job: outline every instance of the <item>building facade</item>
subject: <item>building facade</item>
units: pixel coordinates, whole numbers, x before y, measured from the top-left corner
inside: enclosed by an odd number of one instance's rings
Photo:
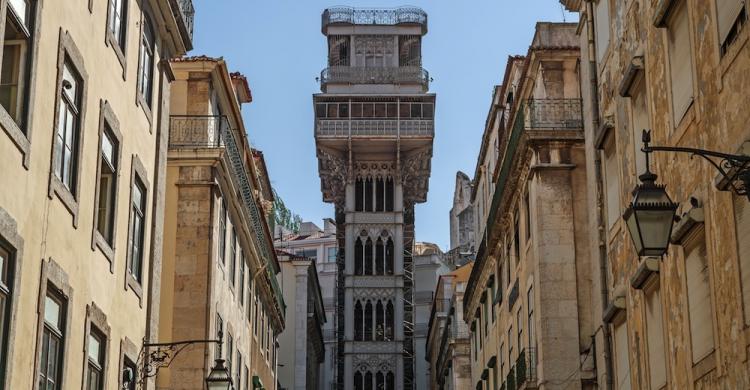
[[[428,93],[429,77],[422,67],[421,41],[427,30],[427,17],[423,10],[412,8],[364,10],[343,7],[324,10],[321,30],[328,40],[328,67],[321,74],[321,93],[314,95],[316,148],[323,201],[335,204],[338,251],[338,272],[336,296],[336,383],[338,389],[413,389],[415,373],[414,326],[414,204],[426,200],[434,131],[435,95]]]
[[[472,181],[465,173],[458,171],[456,175],[456,179],[453,200],[453,205],[449,213],[450,235],[450,246],[449,250],[446,254],[446,261],[457,266],[463,265],[470,260],[473,260],[476,239],[474,219],[474,210],[471,199],[472,189]]]
[[[697,148],[734,154],[748,154],[745,143],[749,138],[747,98],[750,57],[747,3],[742,1],[560,1],[570,10],[580,12],[579,35],[581,46],[581,79],[585,124],[588,210],[601,210],[589,221],[589,250],[593,259],[592,270],[594,318],[603,331],[596,334],[596,377],[602,387],[621,389],[649,389],[750,388],[747,353],[750,345],[750,253],[746,243],[750,241],[750,213],[746,196],[736,194],[711,164],[683,153],[659,152],[651,154],[650,168],[675,202],[679,202],[678,221],[672,227],[671,245],[663,259],[638,257],[621,214],[633,198],[631,192],[648,166],[642,147],[642,131],[650,128],[653,145]]]
[[[0,302],[0,389],[117,388],[143,382],[135,366],[143,340],[156,341],[159,309],[164,171],[169,112],[170,71],[162,59],[182,55],[192,47],[193,10],[191,1],[92,1],[64,2],[34,0],[0,2],[3,37],[0,96],[0,166],[5,183],[0,193]]]
[[[474,262],[469,262],[453,271],[440,276],[436,284],[435,295],[430,314],[427,334],[426,349],[426,359],[429,366],[429,389],[444,390],[470,389],[472,385],[470,351],[471,353],[469,328],[463,317],[463,296]]]
[[[280,271],[267,221],[271,218],[272,192],[261,153],[249,147],[247,132],[241,114],[241,105],[252,101],[246,78],[238,73],[230,73],[223,59],[198,56],[171,60],[173,79],[170,106],[171,110],[166,170],[166,185],[164,227],[164,254],[161,272],[162,281],[159,330],[160,340],[222,340],[223,344],[199,344],[186,349],[169,366],[159,371],[157,386],[163,389],[204,389],[204,379],[217,359],[224,359],[232,377],[235,389],[276,388],[277,337],[285,327],[285,303],[275,275]]]
[[[464,295],[463,315],[471,330],[471,357],[472,387],[478,389],[542,388],[547,389],[592,388],[593,371],[591,337],[594,333],[590,304],[591,293],[588,218],[586,191],[586,170],[578,68],[579,50],[575,23],[538,23],[526,57],[509,57],[502,86],[496,88],[486,127],[480,156],[475,181],[475,206],[477,231],[483,232],[476,259]],[[486,157],[495,149],[496,157]]]

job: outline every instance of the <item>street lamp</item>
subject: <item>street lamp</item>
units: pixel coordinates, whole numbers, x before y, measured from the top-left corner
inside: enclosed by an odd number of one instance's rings
[[[673,224],[678,204],[672,201],[665,190],[665,186],[656,184],[657,175],[651,172],[649,165],[651,153],[655,151],[665,151],[691,154],[702,157],[718,170],[726,184],[726,188],[731,190],[736,194],[750,197],[750,156],[728,154],[693,148],[657,146],[650,146],[650,131],[643,130],[642,140],[644,145],[642,149],[646,157],[646,172],[639,176],[641,183],[633,191],[633,199],[623,215],[625,221],[638,255],[661,257],[667,252]]]
[[[208,375],[205,380],[208,390],[228,390],[232,387],[232,382],[230,374],[228,369],[225,365],[225,359],[216,359],[215,364]]]

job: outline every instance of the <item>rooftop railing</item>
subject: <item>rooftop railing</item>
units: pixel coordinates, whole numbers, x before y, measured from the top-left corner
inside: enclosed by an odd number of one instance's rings
[[[380,67],[331,66],[323,70],[320,77],[321,86],[324,90],[329,83],[360,84],[419,84],[423,87],[425,91],[429,89],[429,72],[418,66]]]
[[[427,32],[427,15],[422,9],[415,7],[406,7],[374,9],[361,9],[349,7],[333,7],[325,10],[322,15],[322,29],[324,34],[329,25],[336,24],[380,25],[416,24],[421,26],[423,34]]]
[[[184,41],[187,47],[192,48],[193,33],[194,25],[194,19],[195,11],[192,0],[169,0],[171,1],[173,13],[179,24],[183,38]]]

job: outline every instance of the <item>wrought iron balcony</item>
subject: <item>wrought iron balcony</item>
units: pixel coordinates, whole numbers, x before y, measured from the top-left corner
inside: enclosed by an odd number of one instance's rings
[[[195,11],[192,0],[170,0],[174,17],[178,22],[183,41],[188,49],[188,50],[192,49],[194,18]]]
[[[337,24],[368,25],[389,25],[412,24],[420,25],[423,34],[427,32],[427,15],[422,9],[415,7],[407,7],[372,9],[360,9],[349,7],[333,7],[325,10],[322,15],[322,30],[324,35],[329,25]]]
[[[583,127],[581,104],[581,99],[530,99],[525,106],[525,110],[524,115],[526,119],[525,124],[525,129],[582,129]]]
[[[528,349],[521,351],[518,357],[514,368],[516,376],[516,386],[518,389],[536,387],[536,353],[535,348],[528,348]]]
[[[425,119],[403,119],[399,120],[395,119],[318,119],[316,129],[316,137],[321,138],[335,138],[360,137],[395,137],[399,136],[403,138],[428,138],[434,136],[434,121]]]
[[[328,84],[334,83],[351,84],[420,84],[425,90],[429,89],[429,73],[424,69],[418,66],[382,67],[333,66],[325,69],[321,73],[320,80],[322,89],[325,90]]]
[[[170,117],[169,147],[174,149],[195,148],[214,148],[223,146],[223,135],[229,131],[229,123],[226,116],[214,116],[202,115],[186,116],[174,115]]]

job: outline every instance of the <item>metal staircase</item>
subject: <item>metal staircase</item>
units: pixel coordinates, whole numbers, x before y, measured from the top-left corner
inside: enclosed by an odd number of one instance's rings
[[[404,217],[403,238],[404,242],[403,263],[403,301],[404,323],[403,359],[404,365],[403,390],[414,390],[415,362],[414,337],[414,305],[413,301],[414,293],[414,278],[413,259],[414,237],[414,205],[405,205],[404,212]]]

